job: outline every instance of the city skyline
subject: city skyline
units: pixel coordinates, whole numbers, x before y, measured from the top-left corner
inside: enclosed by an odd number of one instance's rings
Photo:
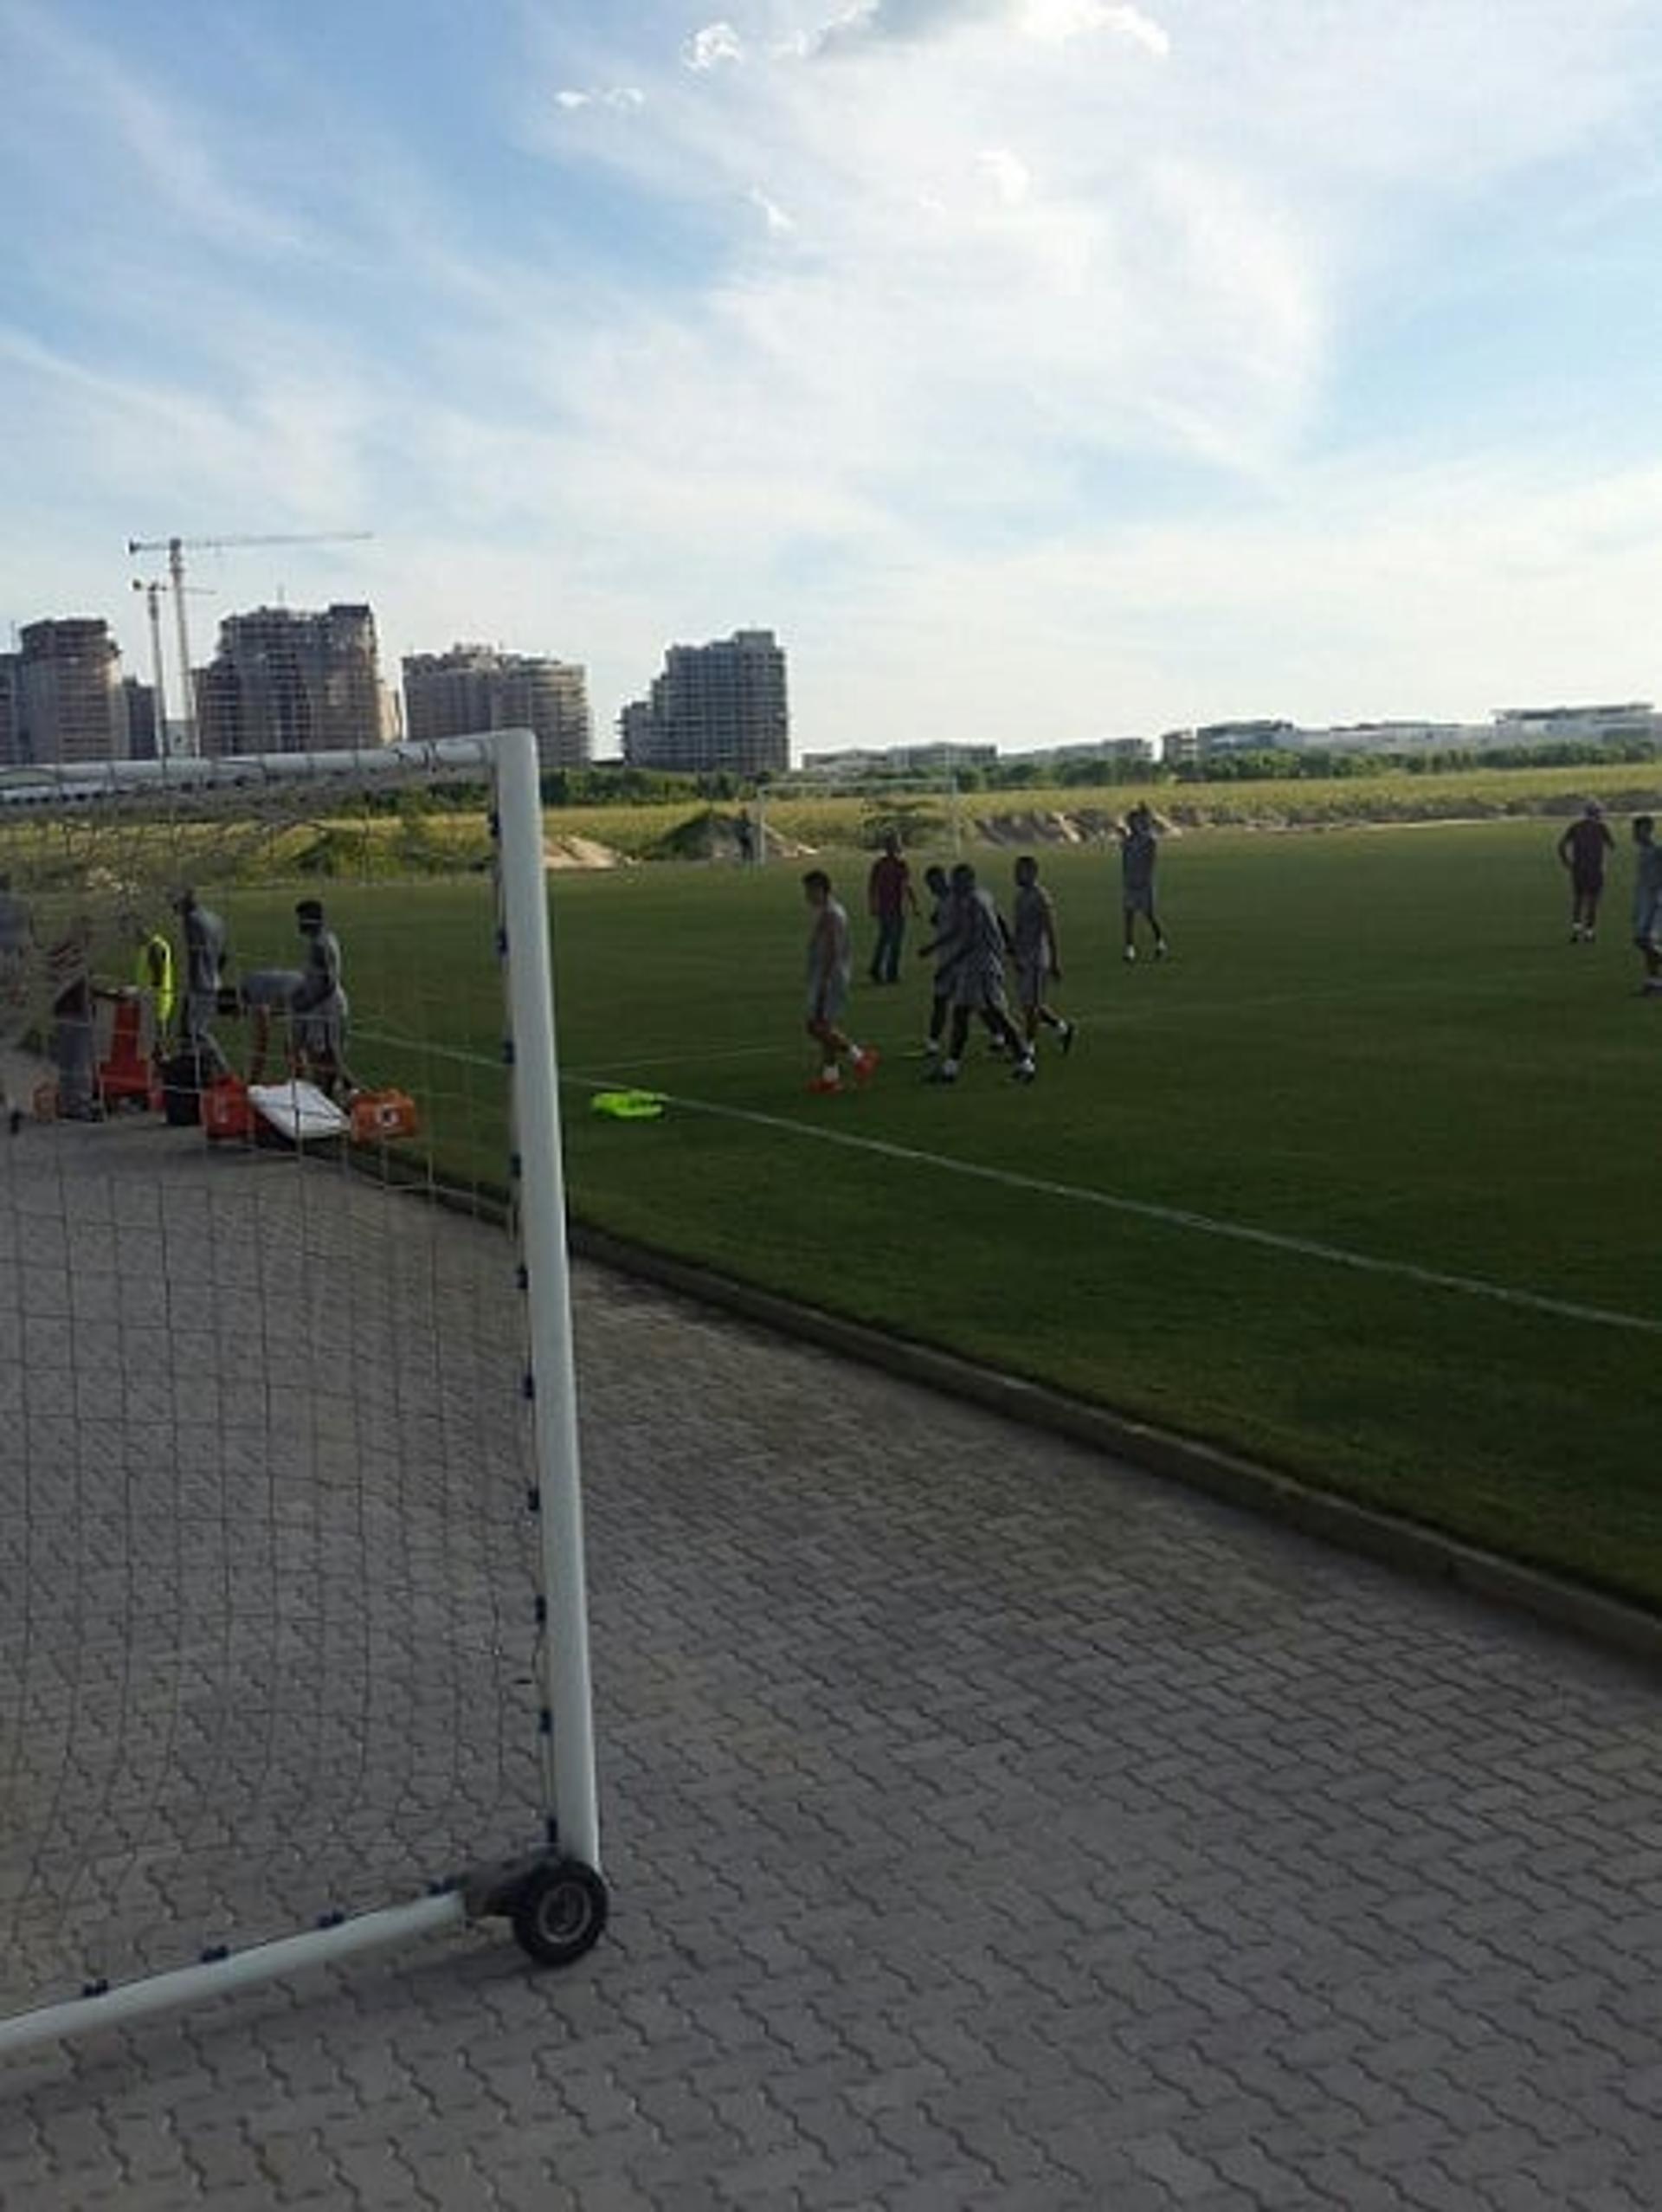
[[[1539,0],[1501,16],[1485,0],[1411,0],[1388,14],[1292,1],[770,0],[720,12],[528,0],[485,39],[449,0],[286,17],[236,0],[140,19],[107,0],[0,0],[0,61],[10,90],[0,171],[18,210],[0,281],[0,419],[8,424],[0,620],[106,610],[131,674],[149,672],[126,538],[372,529],[372,542],[197,557],[193,627],[235,605],[372,602],[388,666],[467,635],[583,662],[602,744],[672,641],[770,626],[790,650],[795,750],[952,739],[1019,751],[1259,713],[1317,726],[1404,715],[1478,721],[1502,703],[1655,696],[1649,607],[1662,544],[1662,311],[1649,278],[1662,240],[1662,19],[1638,0]]]

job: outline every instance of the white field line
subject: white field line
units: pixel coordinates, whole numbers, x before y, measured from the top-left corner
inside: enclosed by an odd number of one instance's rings
[[[1091,1207],[1368,1274],[1578,1322],[1662,1337],[1662,1321],[1397,1261],[1382,1259],[1311,1239],[1216,1219],[1190,1210],[1024,1174],[792,1119],[663,1093],[667,1104],[680,1110],[779,1132],[918,1167],[930,1168],[1006,1188]],[[570,1074],[561,1080],[575,1087],[596,1092],[610,1087],[609,1080]]]
[[[784,1133],[859,1152],[1162,1224],[1370,1274],[1588,1325],[1662,1338],[1662,1320],[1361,1253],[1317,1240],[1214,1218],[1187,1209],[1021,1173],[783,1116],[661,1092],[668,1104],[680,1110]],[[487,1055],[388,1036],[371,1041],[394,1043],[464,1064],[499,1069],[503,1063]],[[617,1077],[562,1072],[561,1082],[591,1093],[615,1087]]]

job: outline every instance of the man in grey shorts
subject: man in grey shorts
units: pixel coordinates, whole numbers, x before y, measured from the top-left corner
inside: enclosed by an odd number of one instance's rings
[[[952,1006],[951,1028],[945,1055],[924,1077],[931,1083],[950,1084],[958,1079],[972,1014],[979,1016],[993,1036],[1005,1046],[1014,1060],[1013,1080],[1031,1082],[1035,1070],[1033,1058],[1009,1016],[1003,981],[1004,964],[1011,943],[1009,932],[990,893],[978,886],[974,868],[961,861],[951,872],[949,937],[922,948],[923,956],[945,951],[949,958]]]
[[[192,1052],[213,1075],[229,1073],[229,1062],[212,1030],[217,1012],[227,949],[227,933],[222,919],[199,904],[193,889],[186,887],[173,902],[181,921],[185,952],[185,982],[181,1022],[181,1040],[187,1052]]]
[[[318,900],[302,900],[295,906],[297,926],[306,945],[305,966],[288,1003],[293,1024],[293,1055],[300,1068],[329,1097],[356,1087],[344,1061],[350,1006],[342,982],[341,949],[336,934],[326,926],[324,906]]]
[[[877,1068],[879,1054],[855,1043],[839,1026],[851,978],[852,950],[847,913],[834,893],[830,879],[825,871],[814,868],[802,877],[804,896],[814,917],[807,951],[806,1029],[821,1050],[821,1070],[808,1084],[811,1092],[828,1096],[842,1091],[841,1064],[846,1059],[856,1082],[864,1086]]]
[[[1027,1052],[1034,1053],[1040,1024],[1054,1031],[1063,1055],[1070,1052],[1074,1038],[1074,1025],[1048,1005],[1047,995],[1051,980],[1061,981],[1055,909],[1049,893],[1040,883],[1038,860],[1025,854],[1015,863],[1015,893],[1013,934],[1018,994]]]
[[[1137,915],[1145,915],[1154,938],[1155,958],[1165,958],[1169,948],[1154,908],[1154,880],[1157,854],[1157,832],[1149,807],[1139,803],[1130,811],[1124,824],[1116,827],[1121,845],[1124,960],[1136,961],[1135,925]]]
[[[235,990],[238,1009],[248,1017],[250,1026],[248,1080],[250,1084],[262,1083],[274,1027],[280,1029],[282,1062],[286,1069],[293,1064],[293,1002],[305,980],[299,969],[276,968],[254,970],[243,976]]]

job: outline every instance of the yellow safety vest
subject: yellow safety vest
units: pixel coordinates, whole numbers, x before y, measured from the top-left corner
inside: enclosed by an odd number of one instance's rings
[[[135,979],[139,988],[152,996],[158,1032],[165,1030],[171,1021],[176,1002],[174,956],[171,941],[160,932],[151,932],[142,940],[136,962]]]

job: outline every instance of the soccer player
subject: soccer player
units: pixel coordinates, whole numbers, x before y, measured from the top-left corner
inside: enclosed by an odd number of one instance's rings
[[[1654,818],[1648,815],[1635,816],[1631,826],[1637,866],[1633,916],[1633,940],[1645,964],[1645,979],[1641,987],[1646,995],[1662,995],[1662,849],[1654,842]]]
[[[821,1069],[808,1086],[812,1092],[827,1095],[842,1091],[841,1061],[846,1059],[857,1084],[868,1082],[878,1064],[879,1054],[854,1042],[837,1027],[851,981],[852,951],[849,922],[846,909],[834,895],[830,878],[825,871],[814,868],[802,876],[804,895],[814,918],[807,949],[807,1031],[821,1048]]]
[[[924,870],[924,883],[931,894],[930,940],[921,950],[918,958],[936,957],[929,1029],[924,1049],[925,1056],[935,1057],[939,1054],[952,1002],[952,980],[957,955],[953,928],[953,893],[944,868],[935,863]]]
[[[222,919],[200,905],[193,889],[186,887],[174,901],[175,910],[180,915],[184,941],[186,971],[180,1037],[185,1051],[210,1064],[215,1074],[229,1074],[229,1062],[213,1032],[226,957],[227,932]]]
[[[293,1065],[294,999],[306,980],[302,971],[295,969],[276,968],[254,970],[245,975],[235,990],[238,1009],[248,1017],[250,1025],[248,1080],[252,1085],[263,1083],[274,1022],[280,1022],[284,1035],[283,1060],[286,1067]],[[338,947],[336,951],[338,973]]]
[[[1121,842],[1124,960],[1132,962],[1136,960],[1135,925],[1138,913],[1146,917],[1154,938],[1154,957],[1164,958],[1169,949],[1154,907],[1154,885],[1158,836],[1152,814],[1146,805],[1139,803],[1130,811],[1124,823],[1115,827]]]
[[[1606,855],[1615,845],[1597,801],[1588,801],[1581,817],[1568,826],[1555,848],[1561,863],[1570,871],[1572,896],[1570,936],[1571,943],[1594,941],[1598,909],[1603,886]]]
[[[867,911],[877,922],[877,937],[869,971],[873,983],[897,983],[907,914],[917,916],[920,912],[908,864],[902,856],[899,834],[892,830],[884,835],[881,854],[870,870],[867,887]]]
[[[973,867],[961,861],[951,870],[950,934],[944,944],[950,949],[951,1027],[945,1056],[927,1073],[926,1081],[948,1085],[958,1080],[972,1013],[979,1015],[991,1035],[1008,1050],[1015,1062],[1011,1078],[1025,1083],[1033,1080],[1036,1064],[1009,1016],[1003,985],[1004,963],[1012,941],[1009,932],[989,892],[979,887]],[[925,954],[943,949],[939,941],[922,949]]]
[[[302,900],[295,906],[297,927],[306,944],[305,965],[289,1002],[293,1033],[293,1052],[299,1071],[307,1074],[331,1100],[338,1089],[351,1090],[357,1087],[345,1065],[344,1053],[350,1006],[342,982],[341,949],[336,934],[326,926],[324,906],[318,900]]]
[[[1050,1008],[1045,996],[1047,983],[1062,979],[1054,906],[1049,893],[1040,884],[1039,861],[1031,855],[1018,858],[1014,871],[1017,889],[1014,906],[1013,943],[1018,990],[1028,1057],[1033,1056],[1040,1024],[1055,1031],[1064,1056],[1072,1049],[1075,1026]]]

